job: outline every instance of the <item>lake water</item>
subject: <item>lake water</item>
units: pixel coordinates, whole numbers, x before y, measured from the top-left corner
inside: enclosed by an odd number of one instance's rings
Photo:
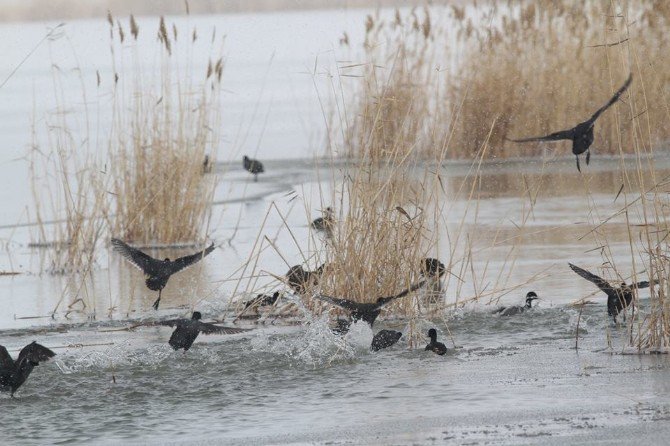
[[[568,261],[594,271],[603,263],[598,244],[606,240],[619,272],[643,271],[642,259],[631,251],[625,217],[615,216],[600,232],[592,229],[638,196],[627,189],[616,199],[621,183],[621,161],[598,156],[596,143],[590,166],[579,175],[571,157],[484,164],[474,198],[470,197],[469,163],[454,162],[439,166],[447,190],[436,255],[452,266],[446,281],[445,302],[451,305],[439,316],[418,320],[419,331],[435,326],[451,351],[443,358],[409,346],[405,336],[395,347],[376,353],[369,352],[372,330],[357,325],[344,339],[330,333],[326,319],[304,314],[302,326],[278,323],[247,324],[253,331],[231,336],[201,336],[187,355],[168,348],[169,328],[127,328],[145,318],[185,316],[195,309],[209,319],[232,323],[231,302],[258,290],[282,287],[274,277],[319,249],[323,241],[307,227],[332,191],[331,177],[341,178],[347,164],[320,159],[322,115],[308,71],[318,55],[337,60],[336,42],[344,28],[355,38],[368,10],[188,18],[202,30],[215,25],[228,34],[225,86],[232,98],[224,131],[234,142],[222,149],[214,173],[220,175],[209,236],[221,246],[201,263],[171,278],[158,313],[150,309],[156,295],[145,288],[140,273],[112,253],[100,252],[96,270],[76,302],[64,277],[42,274],[43,250],[29,247],[35,227],[25,210],[31,201],[25,156],[30,134],[33,92],[49,86],[48,54],[43,46],[0,91],[0,131],[3,135],[0,171],[7,184],[0,192],[2,201],[0,269],[21,274],[1,277],[0,341],[15,357],[22,346],[34,340],[56,350],[57,358],[36,368],[15,399],[0,395],[2,437],[10,444],[78,443],[359,444],[565,444],[628,443],[643,438],[650,444],[664,444],[670,429],[670,367],[666,356],[618,355],[627,342],[626,326],[615,327],[607,316],[604,294],[568,269]],[[84,21],[67,24],[69,40],[88,75],[106,66],[106,22]],[[20,60],[45,31],[45,24],[2,24],[0,34],[9,49],[0,79]],[[518,317],[502,318],[489,314],[496,304],[520,304],[531,289],[541,297],[537,308]],[[266,173],[254,184],[237,159],[249,152],[266,161]],[[574,350],[579,310],[569,304],[585,296],[594,302],[581,315],[579,349]],[[409,323],[382,315],[375,327],[409,331]],[[670,172],[670,160],[660,157],[653,160],[659,179]],[[58,61],[74,52],[60,38]],[[240,269],[250,258],[256,263],[253,278]],[[274,243],[254,247],[259,236],[267,235]],[[628,215],[634,225],[643,221],[634,207]],[[258,102],[263,107],[262,120],[251,112]],[[234,138],[239,127],[247,128],[246,138]],[[650,294],[640,292],[642,312]],[[143,19],[141,27],[156,21]]]

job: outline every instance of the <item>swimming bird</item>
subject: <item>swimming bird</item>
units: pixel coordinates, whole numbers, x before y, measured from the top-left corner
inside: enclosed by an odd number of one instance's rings
[[[569,264],[570,268],[576,273],[585,279],[597,285],[608,297],[607,303],[608,315],[613,317],[614,322],[616,323],[618,314],[630,305],[633,299],[635,290],[649,287],[650,283],[646,281],[639,282],[628,285],[622,281],[618,287],[611,284],[602,278],[570,263]]]
[[[308,287],[316,285],[326,265],[325,263],[318,267],[315,271],[310,271],[306,270],[300,265],[296,265],[290,268],[285,276],[288,284],[295,293],[300,295],[304,294]]]
[[[378,351],[387,348],[397,343],[401,337],[402,333],[398,331],[392,330],[388,330],[384,329],[379,331],[373,338],[371,345],[371,351]]]
[[[244,169],[253,174],[254,174],[254,181],[257,181],[257,175],[264,172],[264,168],[262,163],[260,161],[250,158],[245,155],[243,158],[243,163]]]
[[[319,217],[312,221],[311,227],[318,231],[323,231],[327,233],[331,233],[334,225],[334,213],[332,207],[327,207],[323,212],[323,217]]]
[[[430,343],[426,345],[425,350],[427,351],[429,350],[439,355],[443,355],[447,353],[447,347],[442,343],[437,341],[437,331],[433,328],[428,330],[428,335],[430,339]]]
[[[195,263],[214,250],[214,243],[204,250],[194,254],[178,258],[172,262],[169,258],[162,260],[156,259],[135,248],[130,246],[118,239],[112,238],[111,240],[114,250],[118,252],[135,266],[144,272],[146,279],[145,284],[150,290],[159,292],[158,299],[153,303],[153,308],[157,310],[161,299],[162,290],[166,285],[170,276]]]
[[[540,298],[532,291],[527,293],[525,302],[526,302],[524,306],[515,306],[501,307],[492,312],[495,314],[500,314],[500,316],[510,316],[518,314],[523,312],[532,308],[532,301]]]
[[[420,288],[425,284],[425,279],[395,295],[387,297],[381,297],[372,303],[360,303],[346,299],[338,298],[317,294],[314,297],[318,299],[340,307],[346,310],[350,311],[350,315],[353,321],[363,320],[368,323],[371,327],[385,305],[395,300],[403,297]]]
[[[576,156],[577,170],[581,171],[580,166],[579,155],[586,152],[586,164],[589,165],[590,155],[590,147],[594,140],[594,125],[599,116],[611,106],[618,101],[621,95],[625,92],[632,82],[632,73],[623,85],[606,104],[599,109],[587,120],[570,129],[557,132],[542,136],[519,139],[511,139],[511,141],[521,143],[535,141],[547,141],[572,140],[572,152]]]
[[[27,379],[35,366],[39,365],[39,363],[48,360],[56,355],[53,351],[35,342],[32,342],[21,350],[16,361],[13,360],[4,346],[0,345],[0,391],[10,391],[12,398],[16,391]]]
[[[145,324],[146,325],[155,325],[175,327],[175,328],[168,342],[171,347],[175,350],[183,349],[184,351],[188,351],[200,333],[207,334],[235,334],[247,331],[249,330],[235,327],[225,327],[207,323],[201,322],[202,314],[196,310],[192,315],[191,319],[176,319],[161,321]]]
[[[255,307],[270,306],[274,305],[280,296],[280,294],[277,290],[273,295],[258,294],[255,298],[251,299],[245,303],[245,310],[252,306]]]

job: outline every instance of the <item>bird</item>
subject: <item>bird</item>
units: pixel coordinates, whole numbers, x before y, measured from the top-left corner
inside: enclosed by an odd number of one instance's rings
[[[290,268],[288,272],[285,275],[286,281],[293,291],[298,294],[301,295],[305,293],[308,287],[316,285],[327,264],[324,263],[318,267],[315,271],[310,271],[306,270],[300,265],[296,265]]]
[[[434,278],[443,276],[446,270],[445,266],[442,262],[437,259],[433,258],[425,258],[421,263],[421,276]]]
[[[270,295],[258,294],[256,297],[245,302],[245,310],[251,307],[256,307],[256,308],[264,306],[273,306],[280,296],[280,293],[277,291]]]
[[[626,81],[623,85],[612,97],[606,104],[599,109],[587,120],[570,129],[565,130],[549,134],[549,135],[519,139],[511,139],[511,141],[521,143],[535,141],[547,141],[572,140],[572,151],[576,158],[577,168],[581,173],[579,155],[586,152],[586,164],[589,165],[590,155],[590,147],[594,140],[594,125],[599,116],[611,106],[618,101],[621,96],[627,89],[630,85],[632,81],[632,72]]]
[[[361,303],[353,301],[347,299],[337,298],[320,294],[316,294],[314,297],[325,302],[338,306],[350,312],[351,319],[354,321],[362,320],[368,323],[372,327],[376,319],[379,315],[383,306],[399,298],[401,298],[420,288],[425,284],[425,280],[417,283],[397,294],[392,296],[378,298],[375,302],[369,303]]]
[[[631,305],[634,295],[635,289],[647,288],[651,284],[647,281],[638,282],[628,285],[624,282],[621,282],[618,287],[611,284],[602,278],[587,271],[569,262],[570,268],[576,273],[582,277],[598,286],[608,297],[607,303],[608,313],[616,324],[618,314]]]
[[[210,159],[209,155],[205,155],[203,163],[203,174],[207,174],[212,172],[212,163]]]
[[[430,339],[430,343],[426,345],[425,350],[427,351],[431,351],[439,355],[443,355],[447,353],[447,347],[442,343],[437,341],[437,333],[436,329],[432,328],[428,330],[428,335]]]
[[[493,311],[493,314],[498,314],[501,316],[510,316],[518,314],[523,312],[532,308],[532,301],[539,299],[539,298],[535,292],[532,291],[527,293],[524,306],[515,306],[501,307]]]
[[[316,219],[312,221],[311,226],[314,229],[318,231],[323,231],[327,233],[331,233],[333,229],[334,223],[334,213],[332,207],[327,207],[323,212],[323,216]]]
[[[201,322],[202,314],[197,311],[193,311],[191,319],[183,319],[185,318],[167,320],[148,323],[142,325],[176,327],[167,343],[175,350],[183,349],[184,351],[188,351],[200,333],[207,334],[236,334],[248,331],[248,329],[233,327],[225,327],[207,323]]]
[[[378,351],[387,348],[397,343],[402,336],[401,332],[393,330],[388,330],[384,329],[379,331],[373,338],[371,345],[371,351]]]
[[[257,181],[257,175],[264,172],[264,168],[262,163],[258,160],[252,159],[245,155],[243,158],[243,163],[244,169],[253,174],[254,174],[254,181]]]
[[[160,303],[162,290],[166,285],[170,276],[195,263],[212,252],[214,248],[213,242],[207,249],[191,255],[180,257],[173,261],[168,258],[161,260],[154,258],[116,238],[112,238],[111,241],[114,250],[118,252],[135,266],[144,272],[146,278],[145,283],[150,290],[159,292],[158,298],[153,304],[153,308],[157,310]]]
[[[31,373],[34,367],[56,355],[53,351],[33,341],[22,349],[19,354],[18,359],[14,361],[4,346],[0,345],[0,391],[10,391],[12,398],[18,388],[23,385]]]

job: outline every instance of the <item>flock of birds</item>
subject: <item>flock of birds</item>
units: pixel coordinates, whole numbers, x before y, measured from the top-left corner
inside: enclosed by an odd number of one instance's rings
[[[394,295],[379,297],[373,302],[365,303],[314,293],[314,298],[348,311],[349,318],[345,320],[339,319],[333,331],[339,334],[347,333],[352,322],[363,321],[372,328],[383,307],[420,289],[430,280],[439,280],[446,271],[444,264],[437,259],[427,258],[421,262],[421,281]],[[156,259],[114,237],[111,241],[113,249],[145,274],[147,288],[159,294],[152,308],[159,309],[161,294],[171,276],[201,260],[215,249],[214,244],[199,252],[172,260],[168,258]],[[12,396],[25,381],[37,365],[55,356],[53,351],[33,341],[21,350],[16,360],[12,359],[6,348],[0,345],[0,391],[9,391]],[[599,116],[617,101],[632,83],[632,74],[611,99],[588,119],[572,128],[543,136],[510,140],[516,142],[572,140],[572,153],[576,156],[577,169],[581,171],[579,155],[586,153],[586,165],[590,160],[590,148],[594,140],[594,125]],[[174,349],[188,351],[200,333],[207,334],[234,334],[243,332],[249,329],[222,326],[203,322],[201,313],[194,310],[191,319],[173,319],[142,324],[174,327],[173,333],[167,343]],[[624,281],[617,286],[590,272],[570,263],[570,268],[583,278],[593,283],[607,295],[608,314],[616,324],[618,315],[633,303],[635,290],[651,286],[648,280],[627,285]],[[325,268],[325,264],[313,271],[307,271],[300,265],[292,266],[285,276],[286,282],[297,295],[304,295],[310,286],[316,285]],[[376,351],[387,348],[397,343],[402,336],[400,331],[383,329],[374,334],[370,349]],[[532,291],[527,293],[524,306],[498,307],[493,313],[502,316],[513,316],[531,309],[533,301],[540,298]],[[312,228],[329,233],[333,230],[334,214],[331,207],[324,209],[323,216],[311,222]],[[279,291],[269,295],[259,295],[245,303],[244,309],[274,305],[280,297]],[[429,342],[424,349],[440,355],[447,354],[447,347],[437,340],[437,330],[432,328],[428,330]],[[265,169],[260,161],[243,156],[243,168],[254,175],[254,182]],[[204,172],[211,171],[211,163],[207,157],[203,165]]]

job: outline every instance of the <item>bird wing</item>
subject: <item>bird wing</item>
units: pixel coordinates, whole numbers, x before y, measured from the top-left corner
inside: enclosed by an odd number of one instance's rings
[[[424,286],[427,280],[422,280],[397,294],[392,296],[386,297],[381,298],[377,300],[377,307],[379,308],[396,299],[401,298],[418,289]]]
[[[510,139],[510,141],[519,143],[537,141],[549,141],[568,140],[572,140],[575,133],[575,129],[571,127],[571,129],[560,131],[543,136],[539,136],[520,139]]]
[[[173,274],[197,262],[212,252],[215,248],[213,243],[204,250],[194,254],[178,258],[171,263],[171,268],[170,273]]]
[[[600,277],[570,263],[569,264],[570,268],[576,273],[585,279],[595,284],[603,291],[607,293],[613,290],[612,286],[606,281]]]
[[[0,372],[6,371],[14,369],[14,362],[12,358],[5,347],[0,345]]]
[[[650,286],[650,282],[648,281],[642,281],[632,284],[631,287],[634,288],[640,289],[643,288],[647,288]],[[657,283],[656,281],[655,285]]]
[[[358,309],[358,303],[345,299],[337,298],[325,295],[320,294],[316,294],[314,297],[320,300],[342,308],[350,311],[354,311]]]
[[[236,334],[248,331],[250,330],[236,327],[227,327],[215,325],[210,323],[206,323],[200,322],[198,325],[199,330],[204,334]]]
[[[17,361],[19,364],[25,360],[29,360],[37,363],[48,360],[56,355],[53,351],[33,341],[32,343],[24,347],[20,352]]]
[[[154,258],[116,238],[112,238],[111,241],[114,250],[119,253],[134,265],[148,275],[157,275],[156,267],[160,261]]]
[[[626,81],[623,85],[612,97],[607,103],[593,114],[589,120],[590,122],[594,122],[603,112],[619,100],[620,96],[625,92],[632,82],[632,72]]]

